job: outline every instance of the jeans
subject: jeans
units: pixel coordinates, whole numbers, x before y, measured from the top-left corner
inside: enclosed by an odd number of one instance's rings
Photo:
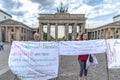
[[[87,76],[88,70],[87,68],[86,70],[86,61],[84,61],[78,60],[80,65],[80,77],[82,77],[84,73],[84,76]]]

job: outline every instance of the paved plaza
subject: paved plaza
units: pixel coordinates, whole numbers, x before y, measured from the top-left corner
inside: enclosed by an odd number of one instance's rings
[[[105,54],[98,54],[94,55],[97,57],[99,63],[95,68],[91,63],[91,67],[90,65],[88,75],[89,80],[116,80],[120,80],[120,69],[114,69],[107,71],[106,58]],[[80,68],[77,60],[77,56],[60,56],[59,59],[60,59],[59,74],[59,80],[78,80],[79,71],[79,67]],[[9,70],[8,65],[8,60],[10,49],[10,45],[9,43],[5,43],[5,44],[4,48],[5,47],[4,51],[0,51],[0,80],[20,80]],[[109,75],[108,74],[109,72]],[[109,79],[108,78],[109,76]]]

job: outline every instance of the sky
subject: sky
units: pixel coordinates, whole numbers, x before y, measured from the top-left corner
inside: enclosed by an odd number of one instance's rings
[[[38,18],[40,13],[46,13],[53,14],[57,12],[57,7],[60,7],[62,1],[64,7],[65,6],[68,7],[68,12],[71,14],[85,14],[86,19],[87,17],[86,24],[85,28],[95,28],[108,23],[113,22],[113,17],[120,14],[120,0],[0,0],[0,9],[12,15],[12,19],[19,21],[31,27],[38,27]]]

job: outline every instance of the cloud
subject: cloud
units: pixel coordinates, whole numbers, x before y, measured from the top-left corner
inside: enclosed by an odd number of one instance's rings
[[[86,5],[94,6],[102,3],[104,1],[102,0],[83,0],[83,3],[88,4]]]
[[[86,13],[87,17],[90,18],[97,18],[95,17],[102,16],[100,17],[111,14],[112,13],[120,11],[119,10],[119,8],[118,8],[120,5],[120,4],[117,3],[117,2],[113,4],[110,3],[112,2],[105,3],[105,2],[102,4],[100,4],[93,7],[94,6],[91,6],[91,10],[87,10]]]
[[[113,21],[111,19],[106,21],[100,20],[99,21],[95,20],[97,21],[93,20],[86,21],[86,23],[85,27],[88,28],[93,28],[100,27],[101,26],[109,23]]]
[[[29,0],[33,3],[35,3],[39,4],[39,8],[38,8],[41,14],[42,13],[46,13],[44,12],[49,13],[54,13],[56,10],[55,4],[55,0]]]
[[[23,5],[17,0],[18,1],[14,0],[1,0],[0,2],[2,6],[6,9],[11,9],[9,10],[13,9],[17,9],[21,7]]]
[[[107,20],[105,21],[110,21],[109,19],[115,15],[119,14],[120,12],[120,7],[119,9],[120,4],[119,0],[61,0],[63,1],[59,0],[9,0],[11,1],[7,0],[0,0],[0,8],[4,10],[13,16],[13,19],[19,20],[19,21],[24,23],[30,26],[31,27],[35,26],[38,27],[39,23],[38,24],[38,19],[37,19],[39,15],[39,13],[48,13],[53,14],[57,12],[57,7],[60,7],[61,6],[61,2],[64,4],[62,5],[68,7],[68,9],[69,13],[74,14],[85,14],[88,19],[86,22],[89,23],[89,21],[95,23],[97,22],[93,22],[97,20],[99,22],[104,21],[103,19]]]
[[[5,11],[9,12],[11,14],[16,13],[13,11],[18,9],[22,6],[22,2],[21,4],[18,0],[17,1],[15,0],[10,0],[12,1],[6,0],[1,0],[0,2]],[[23,12],[19,12],[19,14],[21,13]]]

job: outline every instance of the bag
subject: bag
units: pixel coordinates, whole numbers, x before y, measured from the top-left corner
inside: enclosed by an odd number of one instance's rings
[[[89,62],[93,62],[93,57],[91,55],[90,53]]]

